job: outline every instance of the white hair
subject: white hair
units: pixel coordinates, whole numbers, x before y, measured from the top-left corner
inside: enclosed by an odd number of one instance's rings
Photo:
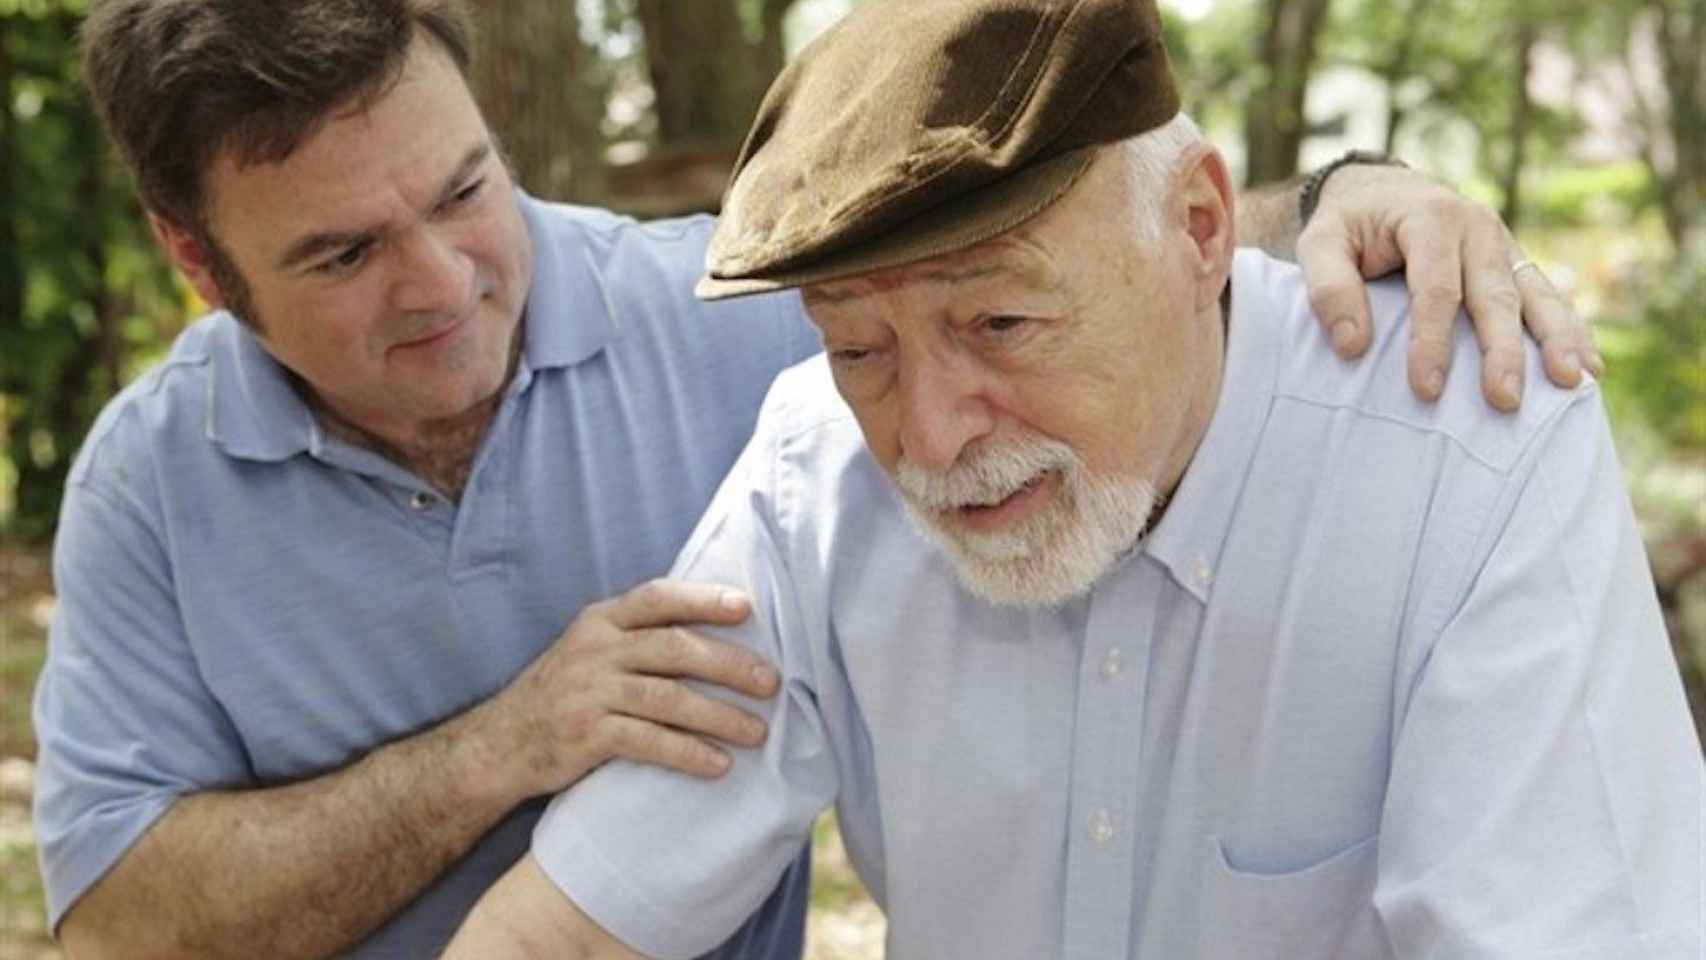
[[[1115,146],[1123,155],[1130,186],[1133,224],[1141,241],[1152,243],[1159,240],[1168,188],[1180,162],[1189,149],[1205,141],[1200,129],[1187,114],[1180,112],[1167,123],[1119,142]]]

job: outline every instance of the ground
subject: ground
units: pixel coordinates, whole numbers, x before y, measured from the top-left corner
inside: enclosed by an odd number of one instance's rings
[[[48,565],[42,552],[0,548],[0,960],[32,960],[59,956],[44,930],[40,884],[29,814],[35,747],[29,724],[30,691],[43,657],[45,628],[52,606]]]
[[[29,800],[34,778],[35,743],[29,723],[30,694],[44,654],[46,629],[53,607],[50,571],[44,551],[0,546],[0,960],[45,960],[61,956],[45,932],[40,882],[29,815]],[[875,960],[882,955],[884,921],[849,866],[832,818],[825,816],[815,833],[812,907],[808,929],[807,960]]]

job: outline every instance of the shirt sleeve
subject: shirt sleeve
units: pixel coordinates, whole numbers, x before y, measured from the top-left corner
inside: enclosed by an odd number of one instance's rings
[[[751,702],[724,689],[701,685],[702,692],[735,702],[767,719],[770,733],[761,750],[736,750],[729,773],[707,782],[655,767],[622,761],[608,763],[553,801],[534,833],[532,853],[551,880],[595,922],[640,953],[661,958],[690,958],[717,946],[760,905],[808,837],[816,816],[833,801],[837,790],[836,768],[817,706],[808,638],[816,632],[801,609],[813,602],[796,591],[776,543],[768,479],[772,460],[761,439],[754,440],[728,477],[671,575],[740,587],[754,598],[754,615],[738,629],[705,631],[756,649],[781,667],[783,688],[773,701]]]
[[[1587,391],[1558,416],[1514,484],[1508,519],[1417,677],[1407,712],[1397,730],[1379,847],[1375,901],[1396,957],[1670,958],[1696,960],[1702,953],[1703,764],[1604,415],[1595,394]]]
[[[34,812],[50,920],[55,929],[67,911],[182,794],[250,781],[248,758],[226,713],[203,683],[178,615],[171,567],[163,543],[135,505],[86,484],[69,485],[56,537],[54,571],[58,602],[51,627],[48,654],[35,691],[33,720],[39,746]],[[231,589],[260,589],[265,585],[232,584]]]

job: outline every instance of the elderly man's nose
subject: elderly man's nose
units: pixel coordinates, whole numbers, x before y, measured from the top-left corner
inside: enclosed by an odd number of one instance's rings
[[[988,434],[994,429],[995,419],[988,401],[980,394],[976,378],[965,372],[936,365],[923,366],[903,373],[901,379],[900,437],[901,453],[910,462],[923,469],[940,470],[952,465],[966,445]]]

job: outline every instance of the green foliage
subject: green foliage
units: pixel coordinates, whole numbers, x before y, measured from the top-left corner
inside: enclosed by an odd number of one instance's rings
[[[1645,264],[1634,270],[1622,285],[1620,302],[1598,330],[1598,339],[1612,369],[1604,386],[1613,407],[1635,412],[1661,441],[1677,453],[1697,458],[1706,454],[1706,324],[1701,317],[1706,298],[1706,244],[1701,244],[1672,263]]]
[[[86,12],[89,0],[0,0],[0,17],[27,17],[35,19],[43,19],[59,14],[68,14],[80,16]]]
[[[0,17],[0,43],[4,43],[3,103],[10,109],[1,144],[5,182],[0,190],[0,216],[12,241],[0,250],[0,273],[17,285],[0,299],[0,337],[8,346],[0,355],[0,437],[4,439],[9,509],[0,509],[0,532],[23,539],[43,539],[51,534],[64,477],[75,449],[101,405],[123,382],[138,351],[155,351],[181,320],[182,306],[146,232],[129,189],[109,158],[99,126],[76,80],[75,30],[83,3],[18,3]]]
[[[1657,259],[1639,264],[1616,285],[1595,334],[1610,364],[1602,385],[1615,425],[1621,457],[1630,471],[1631,491],[1641,523],[1656,588],[1702,736],[1706,738],[1706,327],[1702,304],[1706,304],[1706,236],[1674,260]]]
[[[1259,12],[1256,0],[1220,0],[1202,20],[1188,24],[1176,15],[1163,15],[1164,36],[1177,74],[1185,110],[1207,127],[1241,124],[1245,105],[1266,80],[1265,66],[1254,60],[1252,49]]]
[[[1587,223],[1613,224],[1629,222],[1637,211],[1651,207],[1656,201],[1656,188],[1646,167],[1634,161],[1597,167],[1554,169],[1532,179],[1528,185],[1529,202],[1525,209],[1527,222],[1540,227],[1572,227]]]

